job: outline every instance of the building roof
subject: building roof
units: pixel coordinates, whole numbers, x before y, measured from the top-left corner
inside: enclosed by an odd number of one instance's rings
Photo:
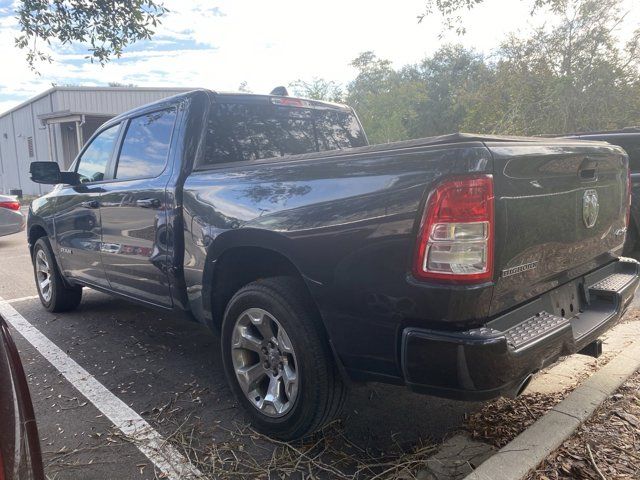
[[[0,118],[1,118],[55,92],[60,91],[78,91],[82,92],[93,91],[124,92],[164,91],[183,91],[185,92],[193,90],[195,88],[172,87],[113,87],[105,86],[101,87],[83,86],[55,86],[35,96],[0,114]]]
[[[37,115],[38,121],[39,119],[42,125],[82,120],[85,117],[103,117],[107,119],[112,118],[114,115],[106,114],[100,115],[100,114],[77,111],[67,110],[56,111]]]

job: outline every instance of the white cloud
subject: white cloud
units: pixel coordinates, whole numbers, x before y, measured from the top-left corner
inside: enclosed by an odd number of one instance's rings
[[[418,61],[425,55],[433,52],[448,39],[487,52],[495,48],[509,31],[530,29],[527,1],[490,0],[467,16],[468,34],[461,38],[451,35],[441,41],[438,19],[428,19],[419,25],[416,17],[423,10],[424,0],[407,0],[390,3],[377,0],[328,0],[312,3],[290,0],[267,2],[258,0],[209,2],[205,1],[165,0],[170,11],[147,50],[136,48],[104,67],[86,62],[77,64],[84,56],[68,48],[58,48],[54,54],[56,63],[41,66],[41,76],[37,77],[27,68],[23,53],[14,47],[13,40],[17,33],[17,25],[11,14],[0,12],[0,53],[3,63],[0,79],[0,112],[50,87],[51,83],[101,85],[113,81],[148,86],[204,87],[221,90],[234,90],[245,80],[254,92],[269,92],[275,85],[286,84],[299,78],[322,77],[347,83],[354,75],[348,63],[363,51],[374,50],[379,56],[392,60],[396,66]],[[636,17],[626,24],[637,25],[640,21],[637,6],[632,13]],[[163,50],[173,41],[178,42],[174,51]],[[185,48],[184,41],[195,42],[196,49]],[[634,0],[626,0],[630,6]]]

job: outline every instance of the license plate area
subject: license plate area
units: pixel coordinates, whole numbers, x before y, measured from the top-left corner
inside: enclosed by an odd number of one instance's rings
[[[576,316],[581,310],[581,299],[579,293],[579,287],[578,282],[574,282],[555,289],[550,292],[552,302],[553,314],[559,317],[570,319]]]

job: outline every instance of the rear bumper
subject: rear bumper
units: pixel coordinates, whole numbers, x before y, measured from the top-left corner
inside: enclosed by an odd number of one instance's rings
[[[412,390],[452,398],[467,400],[482,400],[516,393],[531,374],[554,362],[561,356],[577,352],[596,339],[617,322],[628,307],[640,282],[640,263],[630,259],[621,259],[559,287],[520,307],[487,323],[484,327],[466,331],[451,332],[411,328],[404,329],[402,339],[401,354],[403,375],[406,383]]]

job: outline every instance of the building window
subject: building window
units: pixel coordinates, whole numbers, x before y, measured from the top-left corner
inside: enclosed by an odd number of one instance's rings
[[[27,142],[28,152],[29,158],[34,158],[34,152],[33,137],[27,137]]]

